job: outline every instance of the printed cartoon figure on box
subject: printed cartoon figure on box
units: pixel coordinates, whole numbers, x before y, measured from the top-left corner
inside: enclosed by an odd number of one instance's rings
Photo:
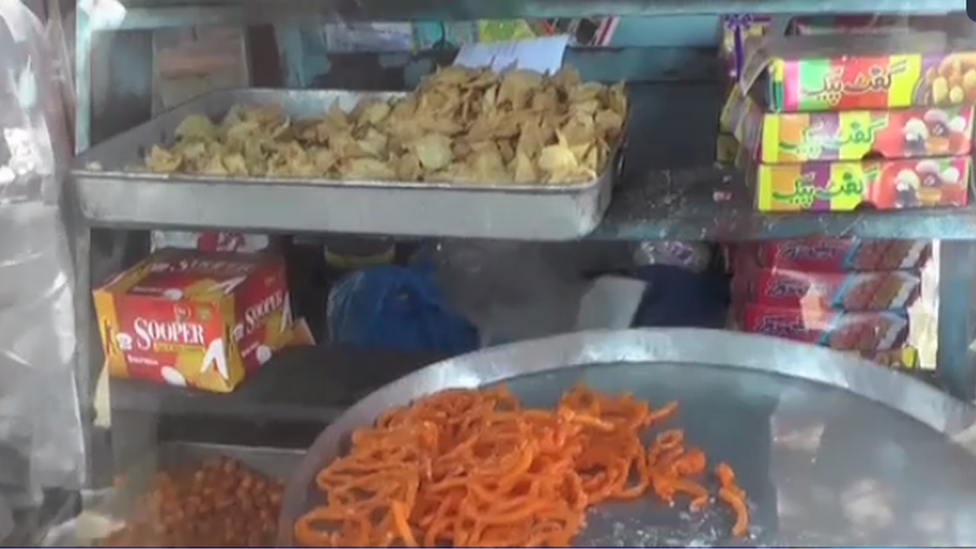
[[[929,109],[921,118],[911,118],[904,122],[902,130],[903,145],[905,149],[905,156],[914,156],[966,154],[969,150],[968,144],[972,134],[971,109],[964,112],[950,112],[944,109]]]
[[[880,187],[876,200],[882,204],[891,204],[896,208],[903,208],[925,206],[936,206],[948,201],[953,202],[961,201],[965,192],[963,167],[952,165],[940,159],[922,159],[913,166],[887,166],[887,173],[882,174],[881,179],[893,181],[893,186],[884,185]],[[885,192],[886,187],[892,191]]]

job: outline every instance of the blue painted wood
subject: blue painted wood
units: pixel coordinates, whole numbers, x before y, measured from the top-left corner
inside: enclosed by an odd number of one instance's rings
[[[718,39],[718,18],[713,15],[692,15],[690,16],[653,17],[621,17],[610,45],[625,47],[715,47]]]
[[[696,15],[692,16],[649,17],[620,17],[610,46],[622,48],[717,48],[719,24],[718,16],[711,15]],[[323,35],[323,25],[307,23],[296,25],[277,25],[276,30],[279,37],[280,50],[290,63],[295,59],[303,59],[300,70],[289,68],[287,81],[295,86],[302,82],[310,82],[313,77],[325,73],[321,65],[328,55],[340,52],[328,51]],[[302,38],[294,37],[297,32]],[[614,78],[604,77],[609,80]]]
[[[714,15],[695,15],[689,16],[645,17],[619,17],[609,46],[624,47],[694,47],[716,46],[718,39],[719,18]],[[288,26],[303,35],[307,53],[314,54],[341,53],[338,51],[327,51],[327,45],[322,38],[324,25],[309,22]],[[415,22],[414,25],[438,26],[436,22]]]
[[[289,85],[293,87],[325,87],[387,89],[407,89],[415,87],[422,76],[433,71],[437,65],[446,65],[452,63],[455,50],[430,50],[425,52],[376,54],[366,53],[346,53],[326,55],[306,55],[297,73],[290,72],[293,65],[289,60]],[[715,82],[720,69],[714,50],[709,48],[571,48],[566,52],[566,63],[577,68],[584,79],[608,82],[623,80],[630,82],[661,82],[710,83]],[[394,74],[377,78],[376,71]],[[719,98],[715,98],[717,110]]]
[[[614,55],[623,56],[608,65],[605,58],[595,58],[601,65],[591,70],[594,79],[610,81],[619,78],[632,79],[627,75],[636,73],[644,76],[655,73],[664,74],[674,71],[676,52],[659,49],[653,52],[631,51],[631,48],[692,48],[701,49],[717,47],[719,19],[716,15],[693,15],[668,17],[621,17],[610,45],[624,50],[615,50]],[[279,52],[285,61],[286,71],[285,81],[294,87],[305,87],[317,77],[327,72],[328,56],[340,52],[328,51],[323,35],[323,25],[305,23],[294,25],[277,25],[274,30],[278,36]],[[621,64],[625,67],[619,71],[620,76],[614,76],[614,67]],[[634,53],[648,55],[648,59],[633,59]],[[690,63],[699,62],[695,58],[686,60]],[[694,68],[685,69],[685,74]],[[664,76],[664,80],[675,80]],[[699,73],[704,74],[705,67]],[[655,71],[654,66],[661,67]]]
[[[308,22],[312,20],[381,21],[512,19],[542,19],[564,17],[599,17],[609,15],[627,17],[690,16],[744,13],[788,14],[803,13],[931,13],[964,12],[966,4],[964,0],[527,0],[219,0],[127,0],[124,14],[93,22],[95,29],[144,28],[158,28],[191,24],[251,24]]]

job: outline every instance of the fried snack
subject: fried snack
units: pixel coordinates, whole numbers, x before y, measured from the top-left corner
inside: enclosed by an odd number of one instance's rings
[[[326,502],[302,515],[294,525],[295,542],[303,546],[443,546],[544,547],[569,546],[584,527],[587,508],[605,501],[636,499],[650,492],[670,506],[680,496],[689,496],[691,511],[705,509],[712,497],[700,481],[708,464],[703,450],[685,444],[683,430],[662,430],[646,447],[640,438],[644,430],[667,419],[678,408],[675,402],[656,410],[629,395],[607,396],[579,386],[564,395],[555,409],[526,409],[504,388],[444,391],[382,414],[375,426],[353,432],[351,451],[322,469],[314,479]],[[720,484],[719,495],[736,513],[735,536],[749,533],[745,493],[736,486],[731,468],[721,463],[716,473]]]
[[[123,527],[100,541],[97,545],[113,547],[268,547],[274,544],[283,487],[279,481],[269,480],[230,459],[214,459],[203,464],[199,468],[175,474],[160,473],[152,480],[149,491],[134,503]]]
[[[720,486],[718,494],[719,499],[731,507],[736,517],[732,530],[733,537],[742,537],[748,532],[749,524],[749,520],[747,502],[747,497],[745,491],[737,485],[735,474],[732,468],[725,463],[719,463],[715,469],[715,475],[719,482]]]
[[[497,74],[488,69],[474,69],[451,65],[426,78],[417,90],[395,101],[362,101],[350,112],[344,112],[335,101],[324,116],[294,121],[277,108],[237,106],[217,124],[202,115],[190,115],[177,127],[175,143],[171,147],[154,146],[144,161],[151,171],[161,173],[190,173],[222,176],[319,178],[330,180],[365,180],[496,184],[562,184],[591,181],[608,165],[612,151],[621,141],[627,108],[624,84],[582,83],[576,70],[566,68],[551,76],[524,70],[510,70]]]

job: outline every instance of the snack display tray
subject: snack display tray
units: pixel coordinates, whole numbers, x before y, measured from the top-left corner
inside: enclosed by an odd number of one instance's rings
[[[579,382],[609,393],[628,392],[659,407],[674,399],[680,403],[675,417],[665,426],[685,429],[689,443],[704,449],[711,464],[729,462],[750,499],[751,539],[728,539],[731,517],[719,502],[700,513],[688,513],[684,501],[670,508],[651,497],[599,505],[588,512],[586,529],[575,540],[581,547],[842,546],[881,545],[899,540],[926,546],[968,545],[976,541],[976,479],[972,474],[974,456],[953,442],[976,420],[976,409],[910,377],[843,353],[771,337],[703,329],[645,329],[583,332],[495,347],[442,361],[401,378],[359,401],[326,428],[309,450],[286,489],[279,529],[278,546],[293,546],[293,521],[324,499],[314,482],[317,472],[346,450],[351,431],[371,425],[381,412],[447,388],[482,387],[503,383],[527,406],[555,407],[561,394]],[[926,528],[925,524],[943,524],[938,532]]]
[[[118,227],[141,226],[223,229],[247,229],[251,231],[324,232],[534,240],[571,240],[588,234],[597,226],[609,204],[612,185],[622,167],[622,150],[615,151],[604,173],[595,181],[569,185],[486,185],[374,181],[345,181],[290,178],[247,178],[184,174],[156,174],[139,168],[152,145],[171,143],[175,129],[190,114],[203,114],[218,120],[234,105],[278,106],[295,118],[324,114],[335,100],[348,111],[360,100],[402,96],[401,92],[365,92],[334,90],[295,90],[245,89],[214,92],[175,108],[150,121],[96,145],[76,158],[72,173],[82,213],[91,223]]]
[[[115,517],[124,514],[126,503],[144,493],[153,475],[158,471],[177,470],[187,467],[191,467],[209,459],[221,457],[233,459],[257,472],[274,479],[287,480],[300,463],[304,452],[298,450],[260,447],[236,446],[201,443],[172,442],[160,444],[152,453],[125,470],[125,481],[121,488],[115,488],[84,494],[82,515],[53,529],[43,542],[43,546],[73,547],[90,546],[94,540],[108,535]]]

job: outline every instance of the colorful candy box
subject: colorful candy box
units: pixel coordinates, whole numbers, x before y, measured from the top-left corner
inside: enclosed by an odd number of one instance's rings
[[[762,268],[778,268],[814,272],[882,271],[886,270],[917,269],[923,267],[931,254],[931,242],[926,240],[830,238],[817,238],[790,239],[738,244],[732,251],[736,268],[746,262]]]
[[[746,170],[757,196],[757,208],[761,211],[851,211],[867,205],[876,209],[896,209],[920,207],[959,207],[968,204],[972,161],[969,156],[916,159],[848,161],[825,161],[796,164],[765,164],[753,165]]]
[[[763,99],[763,107],[772,112],[805,112],[814,111],[903,108],[912,106],[953,105],[976,102],[976,44],[950,39],[943,32],[928,32],[891,35],[859,34],[845,35],[842,40],[830,35],[778,37],[770,37],[749,52],[739,85],[746,94],[756,84]]]
[[[864,110],[833,112],[789,113],[766,113],[753,102],[747,100],[749,105],[735,131],[736,138],[750,151],[755,160],[767,163],[791,163],[821,160],[861,160],[867,157],[881,157],[889,159],[969,154],[972,148],[973,106],[921,107],[892,110]]]

